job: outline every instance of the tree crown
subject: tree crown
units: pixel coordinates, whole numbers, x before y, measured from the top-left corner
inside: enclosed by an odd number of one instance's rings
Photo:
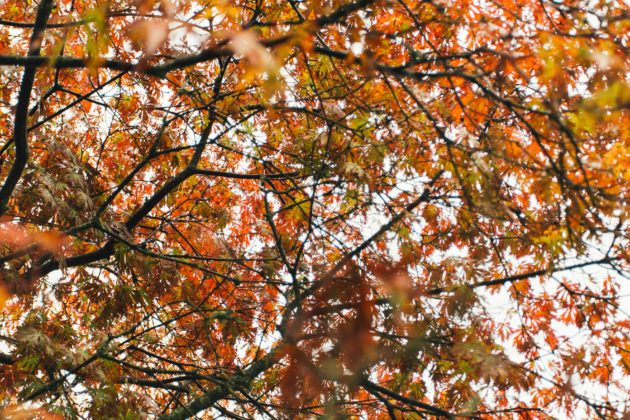
[[[554,416],[616,418],[626,415],[629,366],[628,315],[622,308],[628,257],[629,112],[628,10],[622,1],[342,0],[132,0],[38,0],[3,0],[0,13],[0,261],[0,414],[103,418],[284,418],[321,416],[363,418],[546,418]]]

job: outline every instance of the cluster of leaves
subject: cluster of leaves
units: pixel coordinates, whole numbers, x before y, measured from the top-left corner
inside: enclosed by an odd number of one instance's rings
[[[623,1],[403,0],[31,0],[4,0],[0,6],[0,191],[0,407],[7,416],[182,419],[197,415],[243,418],[338,416],[377,418],[545,418],[553,416],[619,418],[629,411],[630,321],[621,304],[628,273],[628,205],[630,178],[630,90],[628,66],[630,16]]]

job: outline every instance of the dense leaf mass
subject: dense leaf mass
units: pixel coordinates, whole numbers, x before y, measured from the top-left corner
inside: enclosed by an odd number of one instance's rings
[[[628,304],[628,206],[630,175],[630,99],[629,70],[630,14],[623,0],[107,0],[2,0],[0,10],[0,416],[58,418],[346,418],[622,418],[629,413],[630,355]]]

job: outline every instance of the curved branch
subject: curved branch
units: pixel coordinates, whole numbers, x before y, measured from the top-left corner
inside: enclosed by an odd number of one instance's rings
[[[598,260],[590,261],[562,267],[536,270],[511,276],[484,281],[478,283],[467,285],[469,288],[474,289],[481,287],[489,286],[502,285],[538,276],[577,269],[594,265],[607,264],[611,264],[613,261],[621,259],[618,257],[611,257],[607,256]],[[444,287],[431,289],[425,292],[426,295],[435,295],[450,291],[451,289]]]
[[[0,191],[0,215],[6,212],[9,200],[18,182],[27,163],[29,155],[27,136],[27,123],[30,97],[34,82],[36,70],[36,67],[26,67],[24,71],[17,102],[14,126],[13,142],[15,143],[15,159],[7,177]],[[35,57],[39,56],[44,31],[52,9],[53,0],[42,0],[38,6],[36,18],[28,52],[28,57]]]
[[[198,413],[211,407],[217,402],[224,399],[232,393],[232,389],[237,389],[241,387],[246,387],[259,375],[277,363],[281,357],[281,353],[280,348],[274,348],[265,356],[252,364],[241,373],[233,376],[229,381],[224,384],[218,385],[200,396],[196,398],[186,405],[178,408],[174,410],[170,413],[159,417],[158,420],[182,420],[193,416]]]

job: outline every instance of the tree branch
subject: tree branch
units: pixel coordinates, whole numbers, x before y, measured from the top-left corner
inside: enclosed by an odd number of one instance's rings
[[[159,417],[158,420],[181,420],[189,418],[202,411],[211,407],[217,402],[227,397],[233,392],[232,390],[242,387],[247,388],[253,379],[272,366],[280,359],[281,353],[280,348],[274,348],[265,356],[254,363],[240,374],[234,375],[231,380],[224,384],[218,385],[200,396],[196,398],[186,405],[178,408],[169,413]]]
[[[473,284],[467,286],[473,289],[486,286],[502,285],[504,284],[527,279],[533,277],[581,268],[587,267],[592,265],[605,264],[609,264],[620,258],[618,257],[608,257],[608,256],[598,260],[585,262],[567,266],[556,268],[542,269],[506,277],[489,280]],[[425,292],[426,295],[435,295],[450,291],[450,289],[445,287],[431,289]]]
[[[9,200],[18,182],[27,163],[29,155],[27,136],[27,123],[30,97],[34,82],[36,70],[36,67],[26,67],[24,71],[17,102],[14,126],[13,142],[15,143],[15,159],[7,177],[0,191],[0,216],[7,211]],[[38,6],[36,18],[28,52],[28,57],[34,57],[39,56],[42,42],[43,34],[52,9],[53,0],[42,0]]]

